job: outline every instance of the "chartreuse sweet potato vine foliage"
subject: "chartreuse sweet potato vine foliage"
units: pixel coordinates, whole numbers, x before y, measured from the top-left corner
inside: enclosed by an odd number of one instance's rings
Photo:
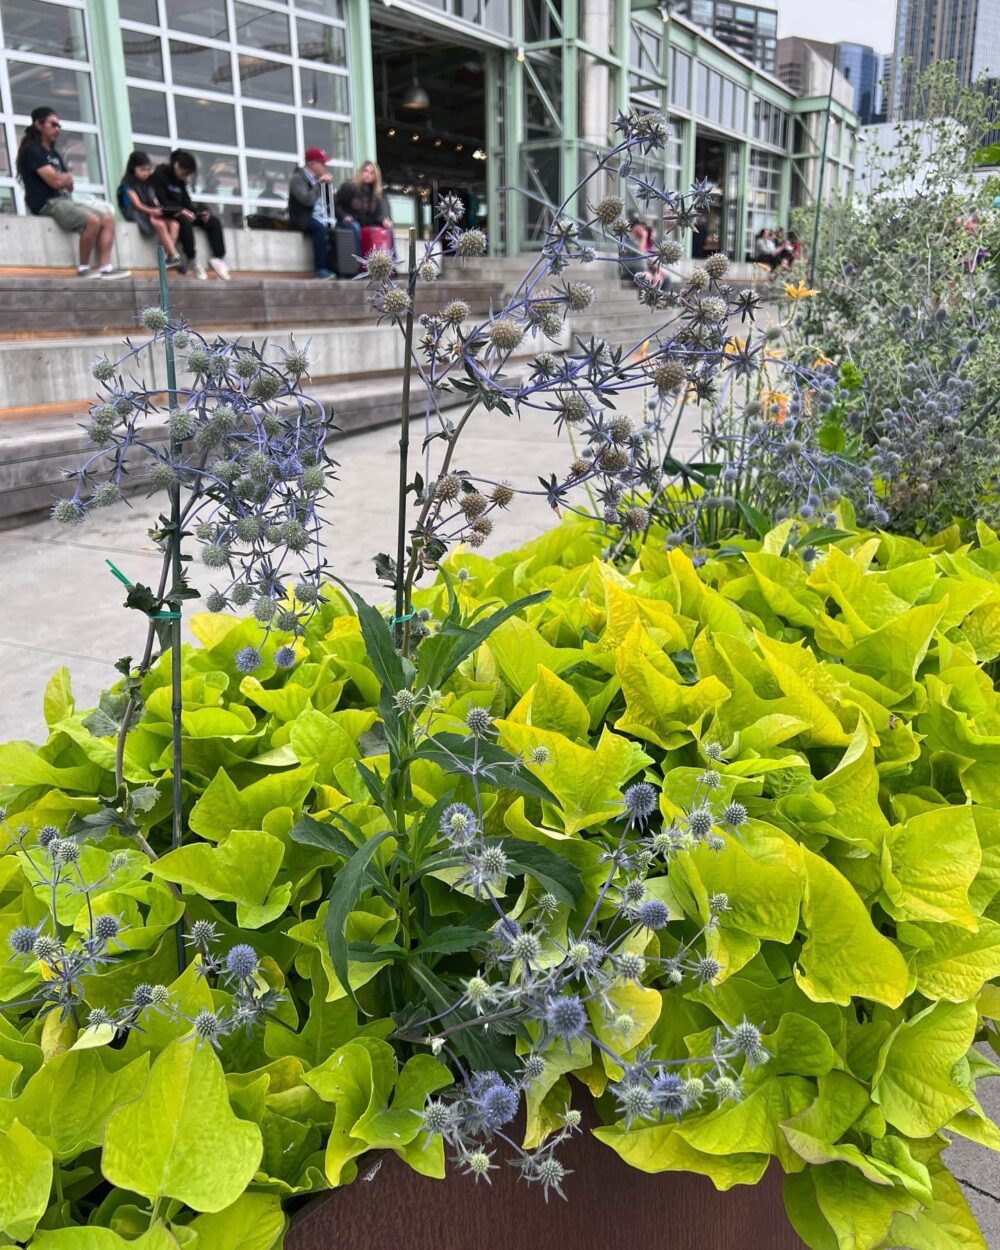
[[[950,1134],[1000,1148],[1000,1134],[976,1101],[977,1081],[1000,1071],[977,1042],[996,1044],[1000,963],[1000,709],[990,669],[1000,655],[1000,540],[984,526],[971,546],[858,532],[842,513],[842,529],[801,533],[788,524],[695,565],[654,531],[628,568],[603,563],[600,532],[573,522],[497,559],[457,552],[443,578],[416,598],[432,633],[404,664],[376,613],[332,589],[297,646],[297,664],[239,674],[234,657],[260,637],[255,622],[202,614],[184,654],[185,845],[152,861],[137,848],[135,825],[152,849],[169,846],[169,653],[144,678],[144,711],[126,742],[127,800],[114,789],[114,743],[89,732],[62,671],[46,691],[49,742],[0,747],[9,845],[0,863],[0,938],[12,953],[0,969],[0,1231],[43,1250],[275,1247],[300,1196],[351,1181],[378,1151],[391,1150],[426,1175],[442,1176],[448,1156],[486,1179],[519,1105],[525,1108],[526,1178],[573,1194],[571,1145],[561,1149],[583,1095],[595,1100],[601,1141],[639,1169],[701,1172],[722,1189],[758,1181],[777,1158],[791,1222],[814,1250],[986,1246],[941,1154]],[[183,918],[187,966],[180,972],[175,926]],[[557,981],[572,955],[573,983]]]

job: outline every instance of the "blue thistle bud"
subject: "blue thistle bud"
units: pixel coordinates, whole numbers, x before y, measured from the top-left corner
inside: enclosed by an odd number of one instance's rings
[[[492,1163],[492,1155],[484,1150],[479,1149],[465,1153],[462,1159],[463,1170],[467,1174],[472,1175],[475,1181],[484,1180],[491,1184],[489,1172],[497,1166]]]
[[[50,963],[59,956],[61,948],[60,943],[55,939],[45,934],[41,934],[36,937],[32,953],[43,962]]]
[[[45,825],[39,830],[38,839],[38,845],[44,849],[48,847],[61,836],[61,831],[56,827],[52,825]]]
[[[283,389],[284,383],[279,375],[269,372],[263,372],[253,382],[251,386],[251,394],[257,399],[267,402],[271,401],[277,397]]]
[[[253,614],[255,618],[262,624],[270,624],[278,608],[278,603],[273,597],[265,595],[260,597],[254,605]]]
[[[648,783],[641,782],[628,787],[624,792],[623,797],[626,810],[630,819],[640,824],[645,823],[656,810],[657,806],[657,793],[654,787]]]
[[[545,1007],[545,1022],[550,1034],[563,1040],[568,1046],[575,1040],[583,1035],[587,1026],[587,1015],[580,997],[576,995],[563,995],[550,998]]]
[[[454,1126],[455,1118],[452,1106],[440,1100],[429,1100],[426,1105],[422,1114],[424,1131],[432,1134],[443,1135],[448,1135]]]
[[[78,499],[63,499],[54,504],[51,513],[52,518],[57,524],[72,525],[79,524],[85,518],[85,509]]]
[[[225,611],[227,607],[227,601],[225,595],[218,591],[214,590],[207,595],[205,602],[206,610],[211,613],[221,613]]]
[[[733,828],[738,828],[744,824],[748,818],[748,812],[746,807],[742,803],[734,801],[725,808],[722,813],[722,823],[727,826]]]
[[[200,947],[204,949],[219,940],[215,922],[199,919],[192,924],[188,941],[192,945]]]
[[[725,1075],[720,1075],[713,1080],[713,1091],[720,1104],[729,1101],[739,1101],[742,1095],[741,1087],[737,1081]]]
[[[95,1028],[106,1025],[111,1024],[112,1020],[111,1014],[104,1007],[95,1007],[88,1012],[87,1025],[88,1028]]]
[[[8,939],[10,947],[14,954],[22,956],[29,956],[33,954],[38,936],[37,930],[28,926],[21,925],[14,928],[10,933]]]
[[[140,314],[140,321],[144,328],[153,333],[161,333],[169,327],[169,320],[164,310],[157,305],[145,307]]]
[[[744,1055],[750,1066],[756,1066],[767,1062],[770,1057],[769,1053],[762,1043],[760,1031],[752,1024],[745,1019],[733,1029],[729,1039],[732,1050],[737,1054]]]
[[[722,784],[721,774],[717,770],[711,769],[707,769],[699,776],[699,781],[705,788],[713,791],[719,789]]]
[[[707,744],[703,747],[704,753],[707,758],[713,762],[718,763],[723,761],[723,749],[720,743],[714,741]]]
[[[230,597],[234,606],[241,607],[245,606],[249,603],[253,596],[253,590],[251,586],[245,583],[241,583],[234,586],[230,592]]]
[[[631,908],[638,906],[644,898],[646,893],[644,883],[639,878],[634,878],[627,881],[622,888],[622,897],[623,903],[626,907]]]
[[[463,259],[476,258],[485,255],[487,247],[487,239],[485,233],[478,229],[471,229],[459,234],[455,243],[455,249],[458,256]]]
[[[652,931],[657,931],[663,929],[669,921],[669,912],[667,906],[661,900],[654,898],[647,898],[641,904],[636,913],[636,919],[640,925]]]
[[[657,1108],[651,1090],[644,1084],[637,1082],[627,1082],[615,1087],[614,1091],[618,1104],[618,1110],[625,1120],[626,1128],[631,1128],[637,1121],[650,1120],[656,1116]]]
[[[646,960],[640,953],[622,952],[615,957],[614,964],[619,977],[626,982],[640,983],[646,969]]]
[[[153,1001],[153,986],[149,983],[140,983],[134,987],[131,997],[132,1004],[136,1007],[143,1009],[152,1005]]]
[[[529,932],[522,932],[512,942],[509,949],[509,957],[531,963],[537,961],[541,952],[541,945],[537,936]]]
[[[477,975],[467,980],[465,984],[465,995],[468,1002],[480,1013],[492,1004],[495,996],[492,988],[484,978]]]
[[[274,658],[275,662],[279,668],[286,669],[292,668],[295,664],[297,658],[295,649],[290,646],[281,646],[275,653]]]
[[[307,605],[315,604],[319,599],[319,591],[316,586],[308,582],[302,581],[295,588],[295,598],[299,603]]]
[[[492,726],[493,720],[487,708],[480,706],[473,706],[468,709],[465,720],[467,727],[476,737],[488,732]]]
[[[253,976],[257,971],[259,963],[257,954],[253,947],[245,943],[240,943],[230,949],[225,958],[226,969],[229,975],[236,978],[245,978]]]
[[[727,912],[731,910],[728,896],[725,892],[716,892],[709,896],[709,909],[712,914],[719,914]]]
[[[530,763],[540,766],[548,763],[550,759],[550,754],[547,747],[540,745],[531,749],[528,758]]]
[[[700,958],[694,967],[696,975],[702,984],[712,984],[722,971],[722,965],[714,958],[706,955]]]
[[[206,567],[213,569],[227,568],[231,558],[231,550],[227,545],[219,543],[205,546],[202,550],[202,560]]]
[[[72,839],[62,838],[52,843],[50,851],[54,862],[62,864],[74,864],[78,862],[81,854],[81,849],[78,843]]]
[[[713,815],[710,809],[704,805],[692,810],[688,816],[688,828],[691,834],[696,840],[701,841],[708,837],[712,830],[713,822]]]
[[[506,1082],[498,1078],[494,1074],[494,1078],[477,1091],[472,1100],[475,1109],[486,1128],[492,1131],[499,1129],[515,1118],[520,1104],[520,1097],[517,1091]]]
[[[115,364],[105,357],[95,359],[91,367],[91,372],[94,379],[99,382],[109,382],[115,375],[116,368]]]
[[[543,1196],[547,1203],[550,1189],[556,1193],[565,1200],[565,1194],[560,1185],[567,1175],[571,1174],[558,1159],[550,1155],[546,1155],[534,1162],[525,1174],[527,1181],[538,1181],[542,1185]]]
[[[213,1046],[217,1046],[225,1032],[224,1025],[216,1013],[207,1009],[203,1009],[197,1014],[192,1022],[194,1031],[199,1043],[206,1042]]]
[[[522,1083],[526,1086],[530,1085],[542,1079],[546,1070],[546,1062],[542,1056],[531,1052],[524,1059],[521,1072]]]
[[[112,915],[105,914],[95,917],[94,926],[94,937],[101,942],[111,941],[119,935],[121,928],[120,921]]]
[[[448,806],[442,814],[439,827],[442,834],[455,846],[464,846],[473,840],[479,831],[478,823],[475,813],[466,805],[462,803],[455,803]]]
[[[536,905],[540,913],[547,916],[554,915],[558,910],[560,905],[557,897],[550,892],[545,892],[538,897]]]
[[[248,645],[236,653],[234,664],[240,673],[251,674],[261,667],[263,661],[260,651],[252,646]]]

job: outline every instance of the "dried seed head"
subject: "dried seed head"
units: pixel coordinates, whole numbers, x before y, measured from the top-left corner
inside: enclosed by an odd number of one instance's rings
[[[592,285],[582,282],[572,282],[567,284],[566,290],[567,302],[570,309],[575,312],[580,312],[590,307],[596,297],[596,292]]]
[[[507,482],[502,482],[493,487],[490,496],[492,502],[502,508],[506,508],[510,504],[514,497],[514,489],[511,483]]]
[[[595,218],[599,224],[607,228],[612,227],[624,213],[625,206],[623,200],[616,196],[606,196],[593,209]]]
[[[470,519],[480,515],[487,509],[488,501],[480,492],[473,490],[464,492],[459,501],[459,506],[462,512]]]
[[[435,498],[445,502],[450,502],[456,499],[460,493],[462,482],[460,478],[453,474],[446,474],[438,479],[434,488]]]
[[[717,253],[707,258],[704,266],[705,270],[712,279],[716,281],[720,280],[727,272],[729,265],[728,257],[722,253]]]
[[[460,234],[457,239],[456,250],[458,256],[463,259],[475,258],[485,255],[487,248],[487,239],[485,233],[478,229],[470,229]]]
[[[686,381],[686,372],[684,366],[678,361],[667,360],[656,366],[652,374],[653,383],[661,394],[666,394],[679,388]]]
[[[395,267],[394,257],[388,249],[382,248],[374,248],[367,256],[364,261],[369,282],[380,284],[388,281],[392,278]]]
[[[710,284],[710,277],[706,270],[702,267],[695,267],[689,276],[688,281],[689,288],[695,291],[701,291],[706,289]]]
[[[489,517],[481,516],[473,521],[471,526],[470,531],[484,539],[490,536],[493,531],[493,523]]]
[[[621,449],[609,446],[603,449],[598,457],[598,465],[601,470],[608,473],[619,472],[627,468],[630,462],[629,455]]]
[[[443,321],[450,325],[457,326],[470,316],[470,306],[464,301],[460,299],[453,299],[441,309],[440,315]]]
[[[508,317],[502,317],[491,322],[488,329],[488,337],[492,346],[500,351],[513,351],[522,341],[524,334],[524,329],[517,321]]]

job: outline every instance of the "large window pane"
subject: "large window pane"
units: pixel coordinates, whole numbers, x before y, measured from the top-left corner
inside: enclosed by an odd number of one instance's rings
[[[159,18],[157,0],[119,0],[119,15],[121,19],[141,22],[152,25],[159,25]]]
[[[305,149],[314,146],[323,147],[333,159],[340,161],[351,161],[350,127],[345,123],[323,118],[315,118],[303,114],[303,141]]]
[[[224,40],[229,39],[229,32],[225,0],[165,0],[167,23],[172,29],[209,38]]]
[[[342,20],[344,19],[343,0],[293,0],[294,6],[298,11],[307,11]]]
[[[287,55],[291,50],[289,23],[288,16],[247,3],[236,3],[234,9],[236,30],[235,35],[237,43]]]
[[[219,101],[177,94],[174,98],[175,117],[178,139],[191,143],[221,144],[236,146],[235,112],[233,106]]]
[[[230,53],[226,50],[193,43],[170,40],[170,53],[173,81],[177,85],[193,87],[228,93],[232,93],[232,74]]]
[[[244,135],[246,147],[293,153],[296,147],[294,115],[286,111],[281,112],[247,107],[243,107]]]
[[[160,83],[164,82],[164,74],[160,36],[123,29],[122,34],[123,50],[127,75],[137,77]]]
[[[349,89],[347,76],[325,72],[313,66],[302,66],[300,70],[301,102],[303,107],[329,112],[341,113],[347,115],[349,111]]]
[[[161,137],[169,137],[168,113],[165,93],[152,91],[130,86],[128,90],[130,107],[132,129],[134,133],[145,134]]]
[[[690,69],[691,60],[688,55],[677,50],[672,50],[671,65],[670,94],[671,102],[680,107],[685,109],[689,107]]]
[[[199,164],[194,180],[193,194],[196,198],[217,199],[226,199],[237,197],[241,194],[237,157],[200,148],[191,144],[191,151]]]
[[[74,60],[87,60],[87,50],[83,11],[37,0],[2,0],[1,9],[4,45],[9,51],[35,53]]]
[[[98,184],[102,182],[102,170],[97,137],[93,134],[74,133],[64,129],[60,137],[58,148],[67,164],[71,169],[77,182],[85,182]]]
[[[95,121],[89,73],[64,68],[30,64],[9,59],[7,64],[13,112],[26,115],[41,104],[46,104],[57,110],[62,119],[91,123]]]
[[[279,102],[291,108],[294,104],[293,89],[293,72],[291,66],[257,57],[239,55],[239,68],[242,94],[259,99]]]
[[[300,18],[296,21],[299,58],[318,61],[344,67],[347,63],[345,30],[340,27],[322,24]]]
[[[289,180],[296,166],[294,161],[285,161],[274,158],[249,156],[246,158],[247,176],[247,184],[244,192],[248,198],[287,201]]]

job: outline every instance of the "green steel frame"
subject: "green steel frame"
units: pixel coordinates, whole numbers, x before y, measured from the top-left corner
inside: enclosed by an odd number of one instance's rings
[[[721,72],[752,95],[778,106],[797,119],[826,109],[842,126],[856,127],[857,119],[848,109],[825,96],[798,100],[778,80],[750,65],[684,19],[664,18],[653,0],[614,0],[613,30],[607,47],[592,46],[580,38],[581,12],[588,0],[543,0],[554,37],[532,43],[526,40],[525,0],[512,0],[512,34],[509,41],[483,35],[486,81],[488,221],[504,222],[503,251],[510,255],[527,246],[524,198],[514,191],[521,179],[522,161],[534,148],[556,153],[560,197],[578,182],[589,154],[579,131],[581,67],[591,58],[607,67],[615,82],[612,110],[629,107],[632,22],[660,38],[662,57],[659,72],[643,75],[659,95],[663,109],[685,124],[680,185],[688,186],[694,177],[698,134],[714,134],[731,144],[731,158],[737,162],[739,194],[737,213],[741,234],[747,211],[746,195],[751,147],[760,146],[749,134],[728,132],[698,117],[696,103],[697,62]],[[109,183],[123,167],[132,145],[124,60],[120,38],[118,0],[87,0],[104,161]],[[370,12],[373,0],[345,0],[351,70],[353,154],[358,164],[376,151],[376,138]],[[553,132],[549,140],[526,143],[526,91],[544,96],[536,69],[541,60],[556,60],[561,70],[561,101],[551,107]],[[782,151],[781,219],[789,218],[794,176],[806,184],[815,151]],[[668,106],[670,58],[673,47],[692,57],[687,107]],[[827,186],[844,186],[844,170],[853,170],[853,150],[827,157],[834,170],[827,175]]]

